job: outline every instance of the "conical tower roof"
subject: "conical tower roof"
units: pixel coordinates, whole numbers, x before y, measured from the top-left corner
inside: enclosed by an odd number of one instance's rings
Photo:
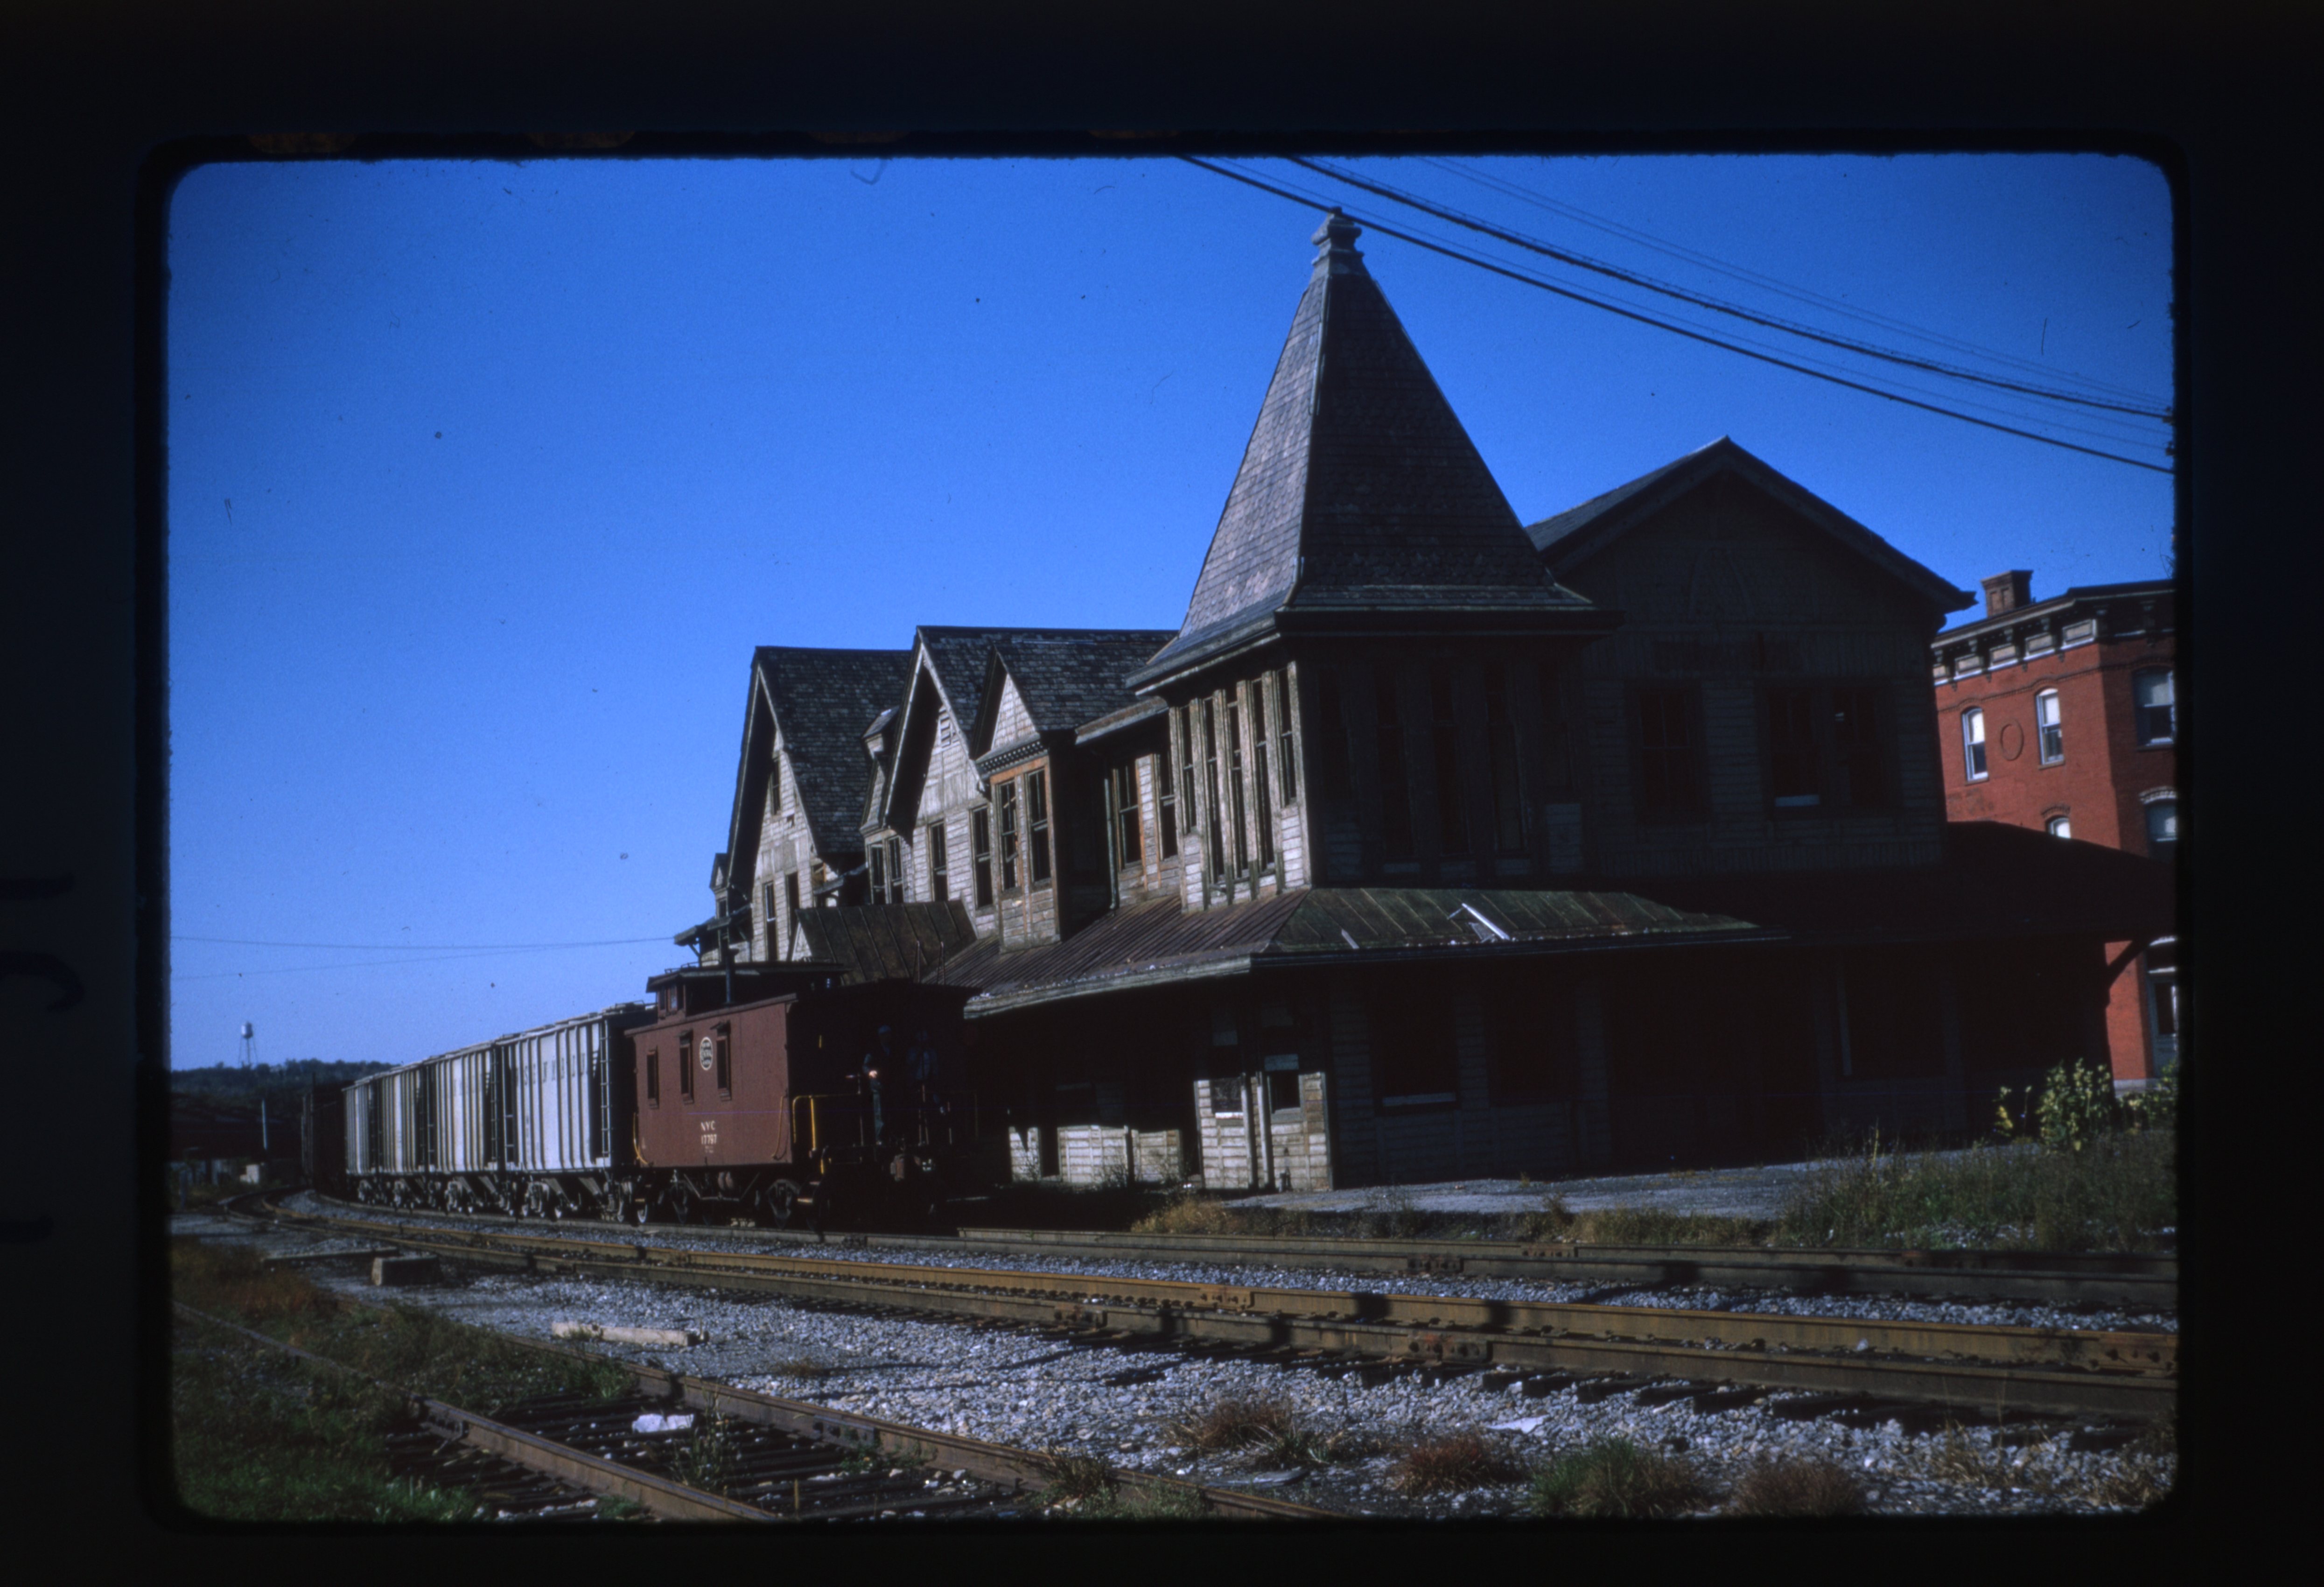
[[[1435,618],[1448,630],[1484,621],[1524,627],[1561,626],[1595,611],[1588,601],[1552,583],[1519,521],[1353,246],[1360,228],[1334,209],[1313,236],[1319,252],[1179,632],[1131,681],[1148,684],[1277,630],[1377,627],[1382,620]]]

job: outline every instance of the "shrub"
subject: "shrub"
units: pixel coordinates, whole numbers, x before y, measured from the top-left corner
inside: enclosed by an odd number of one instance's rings
[[[1536,1472],[1530,1497],[1536,1514],[1582,1518],[1656,1518],[1681,1514],[1694,1507],[1703,1498],[1701,1483],[1687,1462],[1646,1450],[1619,1438],[1603,1441],[1555,1459]]]
[[[1407,1449],[1394,1469],[1388,1481],[1399,1492],[1414,1495],[1456,1491],[1516,1481],[1525,1476],[1524,1467],[1474,1432],[1465,1430],[1424,1441]]]
[[[2034,1109],[2044,1147],[2080,1152],[2116,1126],[2118,1111],[2110,1073],[2094,1065],[2078,1062],[2052,1068]]]
[[[1043,1502],[1050,1506],[1111,1496],[1115,1490],[1115,1476],[1110,1465],[1102,1458],[1054,1450],[1044,1452],[1042,1459],[1052,1478],[1040,1492]]]
[[[1758,1462],[1738,1482],[1727,1508],[1733,1514],[1750,1516],[1789,1517],[1823,1517],[1857,1514],[1864,1509],[1864,1493],[1857,1479],[1844,1468],[1824,1462],[1808,1459],[1777,1459]]]
[[[1370,1445],[1353,1435],[1321,1434],[1302,1425],[1288,1401],[1231,1397],[1216,1402],[1190,1421],[1170,1424],[1166,1432],[1184,1447],[1204,1453],[1241,1450],[1252,1452],[1261,1463],[1275,1467],[1319,1466],[1352,1456]]]

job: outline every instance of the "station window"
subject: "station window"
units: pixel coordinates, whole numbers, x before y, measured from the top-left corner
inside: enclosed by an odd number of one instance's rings
[[[783,918],[786,935],[796,923],[800,909],[799,881],[798,873],[794,872],[785,874],[785,901],[787,911]],[[788,948],[788,940],[773,956],[780,957]]]
[[[1779,688],[1767,691],[1771,797],[1777,810],[1812,808],[1821,806],[1821,780],[1819,775],[1812,690],[1798,688]]]
[[[1460,768],[1458,721],[1451,668],[1440,663],[1431,668],[1430,685],[1436,798],[1438,801],[1441,852],[1447,855],[1466,855],[1469,852],[1469,825]]]
[[[1274,863],[1272,789],[1269,767],[1269,745],[1263,704],[1265,685],[1263,680],[1251,686],[1249,699],[1249,719],[1253,754],[1252,787],[1255,798],[1255,822],[1259,863],[1263,867]]]
[[[1966,779],[1970,781],[1984,780],[1987,775],[1984,714],[1980,707],[1970,707],[1960,714]]]
[[[1019,841],[1018,813],[1019,795],[1017,782],[1013,780],[1000,785],[998,791],[1001,847],[1001,883],[1003,890],[1013,890],[1019,887]]]
[[[2138,671],[2132,676],[2137,742],[2142,745],[2171,744],[2175,737],[2174,670],[2166,669]]]
[[[1176,826],[1176,798],[1172,770],[1172,756],[1167,747],[1163,753],[1153,758],[1154,774],[1157,796],[1160,854],[1165,859],[1175,857],[1177,853]]]
[[[1525,832],[1515,728],[1508,705],[1505,670],[1499,662],[1488,663],[1485,674],[1485,694],[1489,775],[1494,811],[1496,850],[1504,855],[1523,853],[1525,846]]]
[[[1371,1054],[1382,1107],[1390,1108],[1449,1103],[1456,1102],[1458,1065],[1453,1025],[1441,999],[1411,995],[1411,989],[1398,988],[1397,992],[1378,992],[1368,1008]]]
[[[1117,863],[1121,868],[1136,868],[1142,864],[1141,823],[1136,763],[1132,762],[1113,767],[1109,774],[1118,835]]]
[[[932,901],[944,901],[949,899],[949,879],[945,829],[941,820],[928,825],[926,833],[926,846],[928,858],[930,879],[929,895]]]
[[[2041,691],[2034,699],[2040,760],[2043,764],[2057,764],[2063,760],[2061,712],[2059,693],[2055,689]]]
[[[1685,688],[1641,688],[1637,695],[1640,778],[1637,799],[1642,815],[1682,817],[1699,814],[1702,800],[1692,694]]]
[[[1885,746],[1881,734],[1877,691],[1870,687],[1835,688],[1832,715],[1835,755],[1846,803],[1852,808],[1872,810],[1888,803]]]
[[[978,808],[972,812],[972,829],[974,899],[978,907],[991,907],[993,899],[991,811],[986,808]]]
[[[1297,798],[1294,728],[1287,668],[1270,674],[1282,800],[1287,805]]]
[[[1379,782],[1382,804],[1384,851],[1388,860],[1401,861],[1414,858],[1415,848],[1403,732],[1400,722],[1394,669],[1383,665],[1375,670],[1375,707]]]
[[[1049,845],[1049,814],[1045,771],[1034,770],[1025,777],[1029,831],[1031,881],[1037,885],[1049,881],[1051,870]]]

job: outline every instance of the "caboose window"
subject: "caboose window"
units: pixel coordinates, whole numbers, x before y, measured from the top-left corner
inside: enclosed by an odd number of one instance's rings
[[[649,1049],[646,1060],[646,1089],[648,1106],[659,1107],[660,1100],[660,1056],[658,1049]]]
[[[680,1094],[684,1100],[690,1102],[695,1098],[694,1067],[692,1057],[694,1050],[694,1032],[688,1031],[681,1035],[678,1043],[678,1066]]]
[[[721,1097],[732,1095],[731,1027],[722,1026],[716,1029],[714,1047],[717,1091]]]

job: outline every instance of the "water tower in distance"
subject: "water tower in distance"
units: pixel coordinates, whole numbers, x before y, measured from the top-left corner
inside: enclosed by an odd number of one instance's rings
[[[254,1064],[256,1049],[254,1023],[245,1020],[241,1027],[241,1049],[240,1061],[243,1068],[250,1068]]]

